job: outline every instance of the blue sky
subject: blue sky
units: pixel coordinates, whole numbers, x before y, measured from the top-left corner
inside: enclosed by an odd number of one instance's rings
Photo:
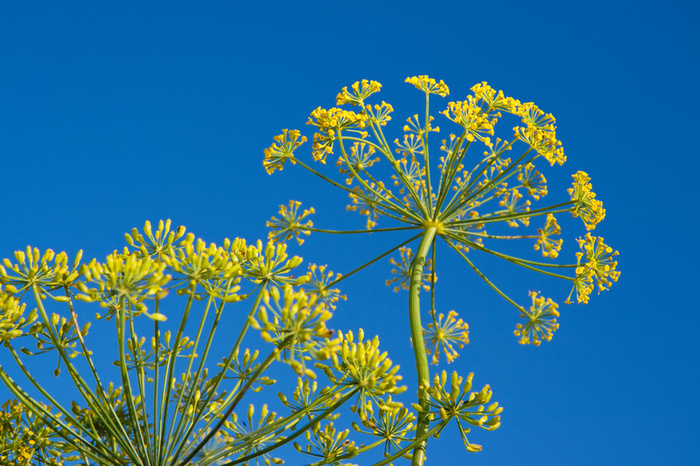
[[[344,196],[292,166],[270,177],[262,168],[262,151],[283,128],[299,128],[311,137],[306,117],[316,106],[332,106],[339,89],[363,78],[378,80],[384,86],[379,98],[393,104],[396,135],[401,121],[421,110],[421,96],[403,79],[424,73],[449,84],[452,100],[463,99],[473,84],[483,81],[522,101],[532,101],[555,116],[569,162],[549,175],[550,189],[564,192],[577,169],[587,171],[608,215],[595,232],[620,251],[621,280],[586,306],[561,307],[560,327],[552,341],[537,348],[520,346],[512,333],[518,314],[462,264],[447,257],[439,269],[437,308],[444,312],[454,309],[469,323],[471,343],[448,369],[475,373],[475,384],[491,383],[495,398],[505,407],[502,427],[494,433],[474,432],[471,441],[484,445],[484,452],[467,455],[448,432],[428,450],[431,464],[621,465],[699,464],[700,408],[697,397],[699,307],[693,291],[698,260],[696,218],[698,95],[697,7],[688,2],[401,2],[353,3],[307,2],[18,2],[0,1],[0,167],[3,213],[0,223],[0,258],[29,245],[101,258],[123,244],[123,234],[147,220],[169,218],[210,242],[238,236],[251,240],[266,236],[265,221],[291,198],[317,208],[316,225],[361,228],[364,218],[345,210]],[[342,286],[349,299],[339,307],[332,325],[341,330],[362,327],[369,333],[378,333],[410,384],[415,383],[405,318],[406,294],[394,294],[382,284],[389,276],[390,265],[385,260]],[[293,253],[342,273],[403,239],[400,235],[372,241],[313,235]],[[522,298],[531,289],[552,290],[563,301],[568,290],[524,272],[494,265],[490,271]],[[566,236],[571,241],[585,232],[579,226]]]

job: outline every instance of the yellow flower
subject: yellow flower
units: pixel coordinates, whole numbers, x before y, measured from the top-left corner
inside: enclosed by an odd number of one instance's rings
[[[536,200],[547,195],[547,190],[546,179],[540,172],[536,170],[534,164],[530,163],[526,163],[521,169],[518,175],[518,180],[521,182],[523,187],[527,189],[529,195],[531,195]]]
[[[476,138],[482,140],[486,140],[486,134],[490,135],[494,135],[494,127],[497,121],[498,114],[493,115],[483,109],[481,103],[471,95],[467,95],[467,100],[459,102],[448,102],[448,108],[441,113],[454,122],[465,128],[468,132],[467,139],[472,142]]]
[[[518,227],[518,220],[525,226],[529,226],[529,217],[519,216],[524,212],[530,212],[530,200],[527,200],[523,203],[519,204],[520,199],[523,197],[516,188],[503,193],[503,197],[499,203],[500,206],[505,207],[505,215],[510,216],[517,216],[514,218],[509,218],[507,222],[510,227]]]
[[[348,103],[353,105],[363,104],[364,100],[372,94],[381,90],[381,84],[376,81],[369,81],[365,79],[360,82],[355,82],[351,87],[351,91],[348,91],[348,87],[344,87],[340,93],[336,96],[337,105],[342,105]]]
[[[342,342],[337,351],[331,353],[332,367],[336,372],[318,362],[316,367],[323,368],[331,383],[358,388],[360,395],[357,406],[362,410],[367,408],[366,398],[370,398],[381,407],[385,404],[380,397],[390,394],[402,393],[406,387],[397,385],[402,378],[398,373],[399,366],[393,364],[385,352],[379,351],[379,340],[376,336],[371,340],[364,340],[364,332],[361,327],[357,333],[357,342],[351,330],[346,333],[338,332],[338,340]]]
[[[273,138],[276,142],[264,150],[264,158],[263,165],[268,174],[272,174],[275,170],[282,170],[284,163],[289,159],[293,165],[295,163],[293,154],[294,150],[307,141],[306,137],[301,135],[300,131],[296,130],[289,131],[285,128],[282,134]]]
[[[391,273],[398,276],[386,281],[386,285],[389,286],[393,283],[397,283],[393,292],[397,292],[401,289],[408,290],[408,284],[410,280],[411,266],[413,258],[413,253],[411,249],[407,247],[399,247],[400,257],[400,263],[393,258],[388,261],[397,268],[391,270]],[[433,278],[432,275],[432,261],[428,260],[425,265],[422,278],[422,286],[426,291],[430,290],[430,283]],[[437,280],[437,276],[433,279]]]
[[[313,223],[310,219],[306,223],[302,223],[302,220],[309,215],[315,213],[313,207],[305,210],[299,215],[298,209],[301,204],[299,201],[290,201],[288,206],[280,205],[279,213],[281,217],[279,220],[273,216],[270,221],[267,221],[266,226],[272,228],[267,237],[271,241],[286,241],[295,237],[299,245],[302,245],[304,241],[300,236],[301,234],[308,235],[310,234],[309,228],[313,227]]]
[[[342,155],[335,164],[340,167],[340,173],[343,174],[347,173],[348,177],[346,180],[346,184],[350,185],[355,174],[361,174],[367,168],[371,167],[374,163],[379,162],[380,158],[374,156],[376,149],[364,142],[355,142],[351,148],[350,154],[347,161]]]
[[[579,244],[583,252],[576,253],[578,260],[577,275],[588,275],[592,280],[594,277],[599,292],[607,289],[611,286],[612,282],[616,282],[620,276],[620,272],[616,271],[617,261],[613,258],[620,253],[614,250],[609,246],[605,244],[603,237],[592,237],[589,232],[584,239],[578,239]],[[585,263],[581,262],[585,257]]]
[[[381,105],[374,105],[374,108],[370,105],[366,106],[368,112],[371,115],[374,122],[381,126],[386,126],[387,122],[391,120],[389,114],[393,112],[393,106],[383,101]]]
[[[516,111],[516,114],[520,115],[526,127],[514,127],[515,137],[531,146],[535,150],[549,161],[552,166],[556,163],[562,165],[567,160],[560,142],[556,137],[556,128],[553,123],[557,122],[551,114],[546,114],[533,103],[526,103],[519,106]]]
[[[490,109],[495,110],[504,110],[512,113],[516,113],[517,109],[521,104],[518,100],[511,97],[506,97],[501,90],[497,91],[490,87],[486,82],[482,82],[482,83],[474,85],[471,89],[476,99],[481,99],[487,104]]]
[[[552,213],[548,214],[544,229],[538,229],[539,236],[534,247],[536,251],[542,249],[542,257],[557,258],[563,242],[562,238],[555,240],[550,237],[561,233],[561,227],[557,224],[555,216]]]
[[[310,278],[305,287],[308,295],[316,296],[319,302],[325,304],[332,310],[336,309],[335,303],[340,299],[346,300],[346,296],[340,294],[339,288],[330,288],[331,284],[341,279],[342,274],[335,274],[331,271],[326,272],[326,265],[318,266],[315,264],[310,264],[307,276]]]
[[[454,311],[449,311],[446,320],[444,315],[440,313],[434,324],[428,324],[428,328],[423,330],[423,334],[426,336],[425,341],[427,354],[433,354],[431,364],[437,364],[439,360],[440,348],[445,354],[449,364],[459,356],[453,345],[457,345],[460,349],[465,345],[469,343],[468,332],[468,324],[461,319],[455,319],[459,315]],[[435,310],[431,310],[431,316],[435,314]]]
[[[589,182],[590,178],[584,171],[579,171],[575,174],[571,176],[574,178],[573,188],[569,188],[568,191],[574,204],[574,209],[571,214],[575,217],[581,217],[587,230],[593,230],[605,217],[606,212],[601,201],[595,199],[596,195],[592,190],[592,186]]]
[[[370,183],[371,190],[362,189],[360,186],[356,186],[353,191],[348,194],[352,202],[347,208],[348,211],[358,211],[363,215],[367,215],[366,228],[370,229],[376,226],[379,213],[384,213],[381,209],[382,205],[382,200],[387,197],[389,192],[384,186],[383,181],[378,184]]]
[[[517,324],[514,334],[520,337],[519,344],[532,344],[539,346],[542,340],[551,341],[554,332],[558,329],[559,325],[555,318],[559,316],[558,307],[551,299],[537,296],[537,292],[531,291],[532,305],[529,310],[522,309],[521,317],[526,319],[526,324]]]
[[[365,128],[368,118],[367,114],[348,111],[338,108],[324,109],[318,106],[311,114],[307,124],[318,127],[320,132],[314,134],[312,153],[314,160],[325,163],[326,154],[333,153],[333,145],[338,136],[339,132],[346,129],[354,129],[359,132],[358,128],[361,129]]]
[[[419,75],[421,76],[407,77],[405,81],[407,83],[413,84],[416,88],[425,92],[428,94],[437,94],[443,97],[449,94],[449,87],[441,80],[438,82],[426,75]]]
[[[571,296],[575,290],[576,291],[577,301],[579,303],[587,304],[589,302],[590,296],[594,288],[592,277],[583,267],[576,268],[576,277],[573,279],[574,285],[565,303],[570,304],[572,303]]]

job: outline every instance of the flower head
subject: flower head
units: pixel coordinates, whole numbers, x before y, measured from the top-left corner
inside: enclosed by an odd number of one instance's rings
[[[269,241],[286,241],[295,237],[299,245],[302,245],[304,241],[301,237],[302,234],[308,236],[310,233],[309,228],[313,227],[313,222],[309,219],[305,224],[301,221],[315,212],[313,208],[306,209],[299,214],[299,208],[301,204],[299,201],[289,201],[288,206],[280,205],[279,214],[281,218],[279,219],[273,216],[265,225],[271,229],[268,235]]]
[[[311,264],[307,275],[309,279],[305,286],[307,294],[317,296],[318,301],[325,304],[331,309],[335,311],[337,301],[341,299],[345,300],[346,296],[340,294],[339,288],[331,288],[332,284],[342,278],[342,274],[335,274],[331,271],[326,271],[327,265],[318,266],[315,264]]]
[[[427,94],[436,94],[444,97],[449,94],[449,88],[441,79],[438,83],[434,78],[430,78],[426,75],[419,75],[421,76],[407,77],[405,82],[412,84],[418,89],[423,91]]]
[[[369,81],[365,79],[364,80],[355,82],[351,87],[351,91],[345,86],[336,98],[336,105],[341,105],[349,103],[353,105],[362,105],[365,99],[369,97],[372,94],[381,91],[381,84],[376,81]]]
[[[427,403],[431,410],[444,421],[456,419],[461,436],[466,449],[470,452],[477,452],[482,450],[481,445],[471,444],[466,437],[470,430],[470,426],[478,427],[485,430],[492,431],[500,427],[500,415],[503,410],[497,402],[488,404],[493,396],[489,385],[485,385],[480,392],[471,392],[473,372],[465,380],[454,371],[450,378],[450,387],[447,386],[447,374],[445,370],[441,373],[434,376],[433,384],[429,386],[428,380],[423,380],[421,387],[427,390],[429,398]],[[421,406],[413,405],[417,410],[422,411]]]
[[[596,195],[592,190],[592,186],[589,182],[590,178],[584,171],[579,171],[572,176],[574,179],[573,187],[568,190],[575,208],[572,212],[573,217],[581,217],[585,225],[587,230],[593,230],[605,217],[605,209],[603,209],[601,201],[595,199]]]
[[[397,275],[393,278],[386,281],[386,285],[389,286],[394,283],[397,283],[393,291],[397,292],[401,289],[407,290],[410,279],[411,267],[413,259],[413,253],[411,249],[407,247],[399,247],[400,257],[400,262],[397,262],[395,258],[392,258],[388,261],[397,268],[392,269],[392,274]],[[432,262],[427,260],[422,277],[422,286],[427,292],[430,288],[431,280],[435,279],[432,273]]]
[[[583,252],[577,253],[578,265],[577,270],[577,274],[584,274],[595,280],[598,287],[599,292],[608,289],[612,284],[618,280],[620,272],[616,270],[617,262],[614,258],[620,253],[614,250],[609,246],[605,244],[603,237],[592,237],[589,232],[583,239],[578,239],[579,244]]]
[[[546,114],[533,103],[526,103],[517,107],[515,114],[521,115],[525,127],[514,127],[515,137],[520,140],[526,143],[546,159],[552,166],[556,163],[562,165],[566,160],[561,141],[557,140],[556,133],[555,120],[552,114]]]
[[[375,148],[364,142],[355,142],[351,147],[350,153],[347,159],[343,156],[339,158],[336,164],[340,167],[340,174],[347,174],[346,184],[350,185],[352,183],[353,177],[371,167],[374,163],[379,162],[380,159],[374,155],[376,151]]]
[[[294,165],[294,150],[307,141],[306,137],[301,135],[300,131],[296,130],[289,131],[285,128],[282,134],[273,138],[276,142],[264,150],[264,158],[263,165],[268,174],[272,174],[275,170],[282,170],[285,162],[289,159]]]
[[[519,344],[532,344],[539,346],[542,340],[551,341],[554,332],[558,329],[559,325],[555,318],[559,316],[558,305],[549,298],[545,300],[542,296],[538,297],[537,292],[531,291],[530,295],[532,299],[532,304],[529,310],[522,309],[521,317],[527,320],[525,324],[517,324],[514,334],[520,337]]]
[[[338,137],[339,131],[351,129],[360,132],[360,130],[365,128],[368,117],[365,113],[357,113],[339,108],[324,109],[319,107],[312,112],[307,124],[318,127],[319,132],[314,134],[312,153],[314,160],[324,163],[327,154],[333,153],[333,148],[334,142]]]
[[[455,319],[459,315],[454,311],[450,311],[446,318],[441,312],[432,324],[428,324],[428,328],[423,330],[427,352],[428,354],[432,354],[431,364],[437,364],[439,360],[440,349],[444,352],[448,363],[454,361],[459,355],[453,346],[457,345],[460,349],[469,342],[468,331],[468,324],[461,319]],[[435,311],[431,310],[431,315],[435,316]]]
[[[543,229],[538,229],[539,236],[534,247],[536,251],[541,249],[543,257],[555,258],[558,257],[559,252],[563,243],[563,239],[552,239],[552,236],[559,235],[561,234],[561,229],[557,223],[554,215],[550,213],[547,217],[545,225]]]

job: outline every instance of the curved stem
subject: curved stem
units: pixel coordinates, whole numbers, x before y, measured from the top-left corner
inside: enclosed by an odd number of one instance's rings
[[[420,310],[420,294],[423,272],[427,256],[437,232],[437,227],[430,227],[425,230],[411,266],[411,274],[409,288],[409,320],[419,386],[418,393],[419,403],[422,409],[418,416],[416,431],[416,439],[424,436],[428,431],[430,426],[429,411],[426,389],[423,385],[424,381],[429,381],[430,377],[427,355],[423,338]],[[425,460],[426,441],[422,440],[414,449],[412,466],[422,466]]]

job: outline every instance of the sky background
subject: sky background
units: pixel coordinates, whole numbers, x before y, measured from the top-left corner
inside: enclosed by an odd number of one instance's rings
[[[404,119],[422,111],[422,96],[403,79],[424,73],[450,85],[450,100],[462,100],[473,84],[483,81],[522,101],[533,101],[555,117],[569,162],[546,173],[551,194],[563,197],[576,170],[587,171],[608,215],[594,232],[619,251],[620,282],[585,305],[564,306],[568,286],[502,264],[483,262],[490,276],[524,304],[532,288],[562,303],[559,329],[551,342],[538,347],[520,346],[512,333],[518,313],[453,256],[438,251],[437,310],[455,310],[470,324],[470,343],[448,370],[475,374],[475,386],[489,383],[504,410],[501,428],[494,432],[473,431],[469,440],[484,446],[483,453],[466,454],[452,427],[428,448],[429,464],[520,465],[700,464],[700,404],[698,400],[698,305],[696,297],[697,234],[698,104],[698,8],[691,2],[468,2],[159,2],[0,2],[0,173],[1,179],[0,258],[28,245],[101,258],[124,245],[123,234],[147,221],[169,218],[208,241],[221,243],[224,237],[264,238],[266,220],[291,198],[315,207],[317,227],[362,228],[365,218],[345,210],[346,196],[294,166],[268,177],[262,166],[262,151],[283,128],[298,128],[311,138],[307,117],[316,106],[332,107],[339,89],[365,77],[384,84],[378,98],[395,106],[389,133],[398,136]],[[384,260],[341,286],[348,299],[339,306],[331,326],[343,330],[360,328],[379,337],[412,388],[415,380],[406,319],[406,293],[395,294],[382,283],[390,276],[390,265]],[[314,234],[293,253],[342,273],[348,271],[408,237],[399,234],[348,239]],[[563,234],[568,247],[586,232],[577,221]],[[458,129],[443,118],[443,136]],[[308,143],[297,155],[310,158]],[[290,457],[287,464],[305,464]],[[335,174],[332,159],[326,169]]]

